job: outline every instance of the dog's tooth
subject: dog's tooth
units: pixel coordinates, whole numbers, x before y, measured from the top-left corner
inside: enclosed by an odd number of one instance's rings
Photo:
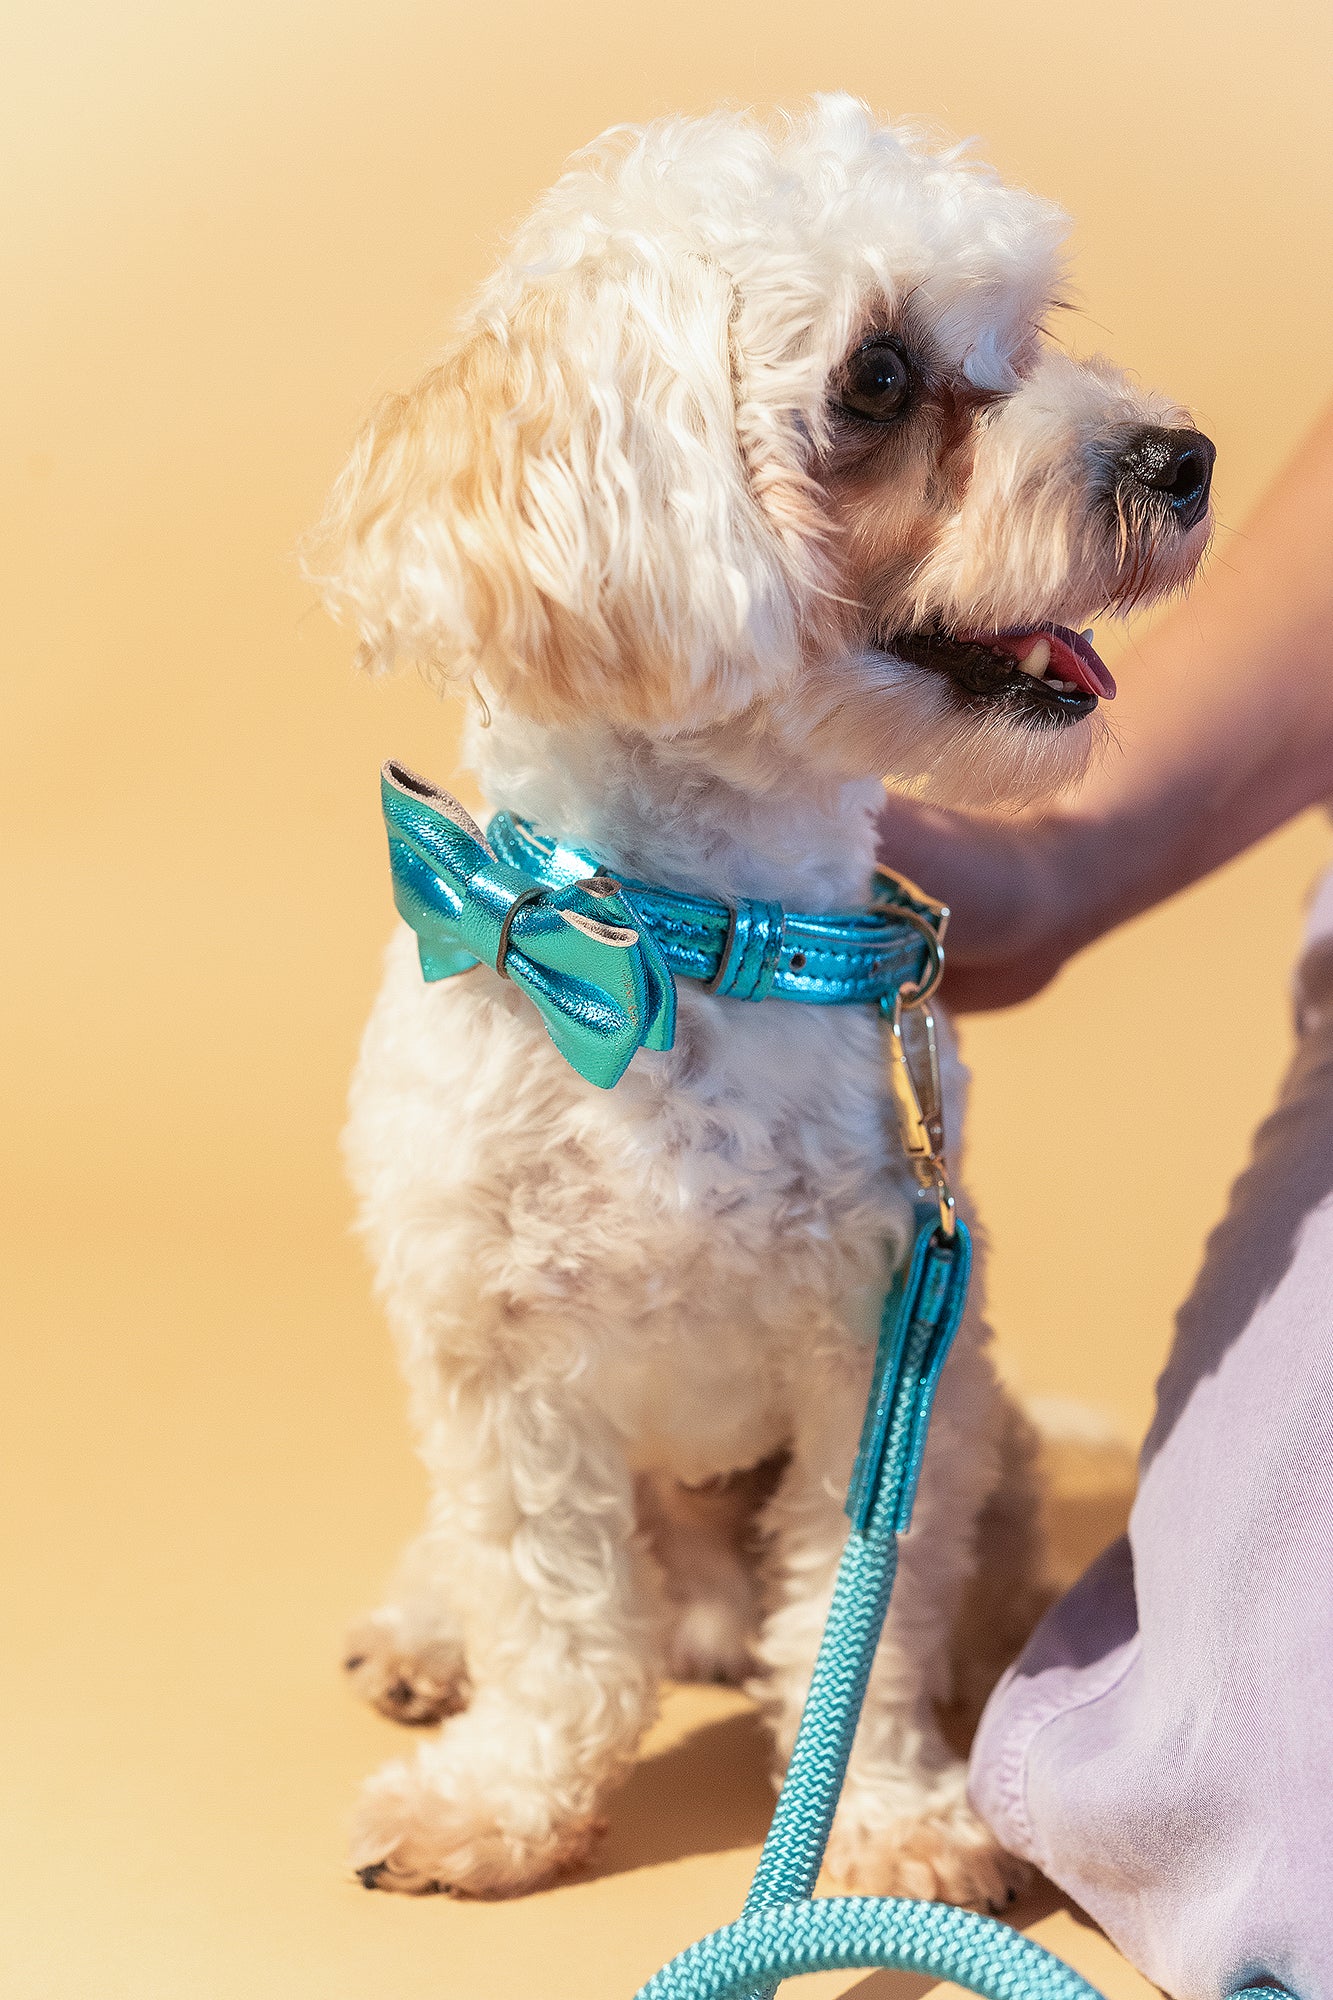
[[[1042,638],[1022,660],[1018,662],[1021,671],[1035,678],[1042,679],[1051,660],[1051,648],[1048,640]]]
[[[1080,635],[1081,639],[1086,643],[1091,644],[1094,634],[1094,628],[1090,626],[1082,631]]]
[[[1066,682],[1057,678],[1049,676],[1045,678],[1044,684],[1053,691],[1060,693],[1070,691],[1074,684]]]

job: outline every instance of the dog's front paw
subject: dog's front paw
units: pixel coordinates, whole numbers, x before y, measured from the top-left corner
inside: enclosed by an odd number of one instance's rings
[[[390,1719],[413,1727],[433,1724],[466,1706],[467,1686],[461,1645],[453,1634],[436,1626],[428,1628],[397,1607],[389,1605],[366,1616],[347,1636],[343,1666],[356,1693]]]
[[[579,1815],[555,1801],[534,1776],[518,1777],[513,1759],[502,1773],[468,1726],[473,1718],[464,1715],[412,1762],[389,1765],[369,1780],[363,1789],[351,1846],[351,1866],[365,1886],[411,1894],[445,1893],[490,1898],[521,1894],[548,1883],[581,1863],[605,1824],[590,1813]]]
[[[884,1802],[853,1792],[838,1810],[825,1859],[827,1871],[840,1890],[857,1895],[902,1896],[953,1903],[997,1913],[1013,1900],[1031,1877],[1028,1865],[1005,1850],[971,1807],[959,1788],[959,1795],[935,1800],[916,1812],[885,1813]]]

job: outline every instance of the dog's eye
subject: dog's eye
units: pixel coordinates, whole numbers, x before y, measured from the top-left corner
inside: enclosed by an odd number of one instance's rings
[[[902,415],[909,402],[913,385],[912,373],[905,354],[897,341],[887,336],[879,336],[869,341],[850,358],[846,365],[840,389],[840,400],[844,408],[863,418],[878,423],[887,423]]]

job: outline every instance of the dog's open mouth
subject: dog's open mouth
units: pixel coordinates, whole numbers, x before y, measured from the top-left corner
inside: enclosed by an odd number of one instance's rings
[[[1021,720],[1056,725],[1075,722],[1093,713],[1099,700],[1115,698],[1115,682],[1091,644],[1091,636],[1053,623],[993,634],[966,631],[920,630],[898,633],[885,643],[884,650],[905,661],[947,675],[971,706],[997,706]]]

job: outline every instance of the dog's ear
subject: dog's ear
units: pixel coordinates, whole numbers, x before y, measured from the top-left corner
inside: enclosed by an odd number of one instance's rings
[[[587,710],[627,723],[669,725],[735,713],[794,667],[802,612],[802,550],[788,482],[768,495],[752,477],[739,445],[729,330],[734,294],[725,273],[698,256],[655,264],[640,256],[617,271],[604,266],[525,283],[500,308],[485,299],[455,350],[409,394],[388,399],[367,425],[336,490],[315,560],[330,608],[357,623],[363,663],[383,669],[400,657],[421,662],[449,683],[480,678],[504,701],[544,720]]]

